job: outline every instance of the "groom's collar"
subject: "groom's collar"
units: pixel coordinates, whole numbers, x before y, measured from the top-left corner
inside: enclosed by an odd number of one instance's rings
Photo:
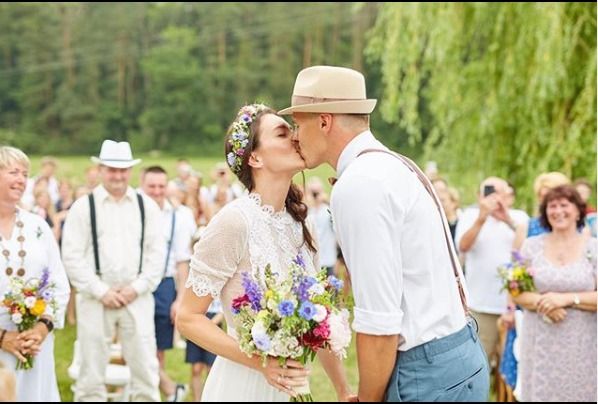
[[[372,143],[377,144],[379,143],[373,135],[370,130],[366,130],[355,137],[347,144],[341,153],[337,162],[336,173],[337,177],[341,176],[343,172],[362,150],[372,146]]]

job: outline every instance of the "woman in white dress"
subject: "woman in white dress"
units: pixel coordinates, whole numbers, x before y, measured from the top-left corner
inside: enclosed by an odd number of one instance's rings
[[[177,317],[177,326],[181,333],[193,342],[218,355],[206,382],[201,401],[287,401],[296,394],[293,389],[306,384],[309,371],[298,362],[289,360],[286,367],[281,367],[276,358],[269,358],[265,367],[258,356],[249,357],[240,350],[233,325],[231,307],[232,300],[243,293],[242,274],[249,271],[258,279],[262,279],[265,266],[270,264],[274,273],[285,276],[292,260],[300,253],[304,258],[306,270],[314,274],[319,267],[314,240],[306,225],[307,208],[301,201],[301,192],[292,182],[292,177],[306,166],[295,146],[289,124],[270,109],[262,105],[254,104],[242,107],[227,134],[226,149],[228,165],[250,193],[228,204],[211,220],[200,241],[196,244],[184,295]],[[343,367],[339,359],[328,351],[320,350],[318,356],[334,386],[339,400],[347,400],[350,394]],[[205,314],[212,300],[217,297],[221,299],[228,332],[226,333],[208,319]]]
[[[20,277],[24,279],[40,278],[44,269],[49,269],[49,282],[55,283],[54,296],[57,302],[56,312],[48,305],[40,321],[30,330],[19,333],[5,306],[0,306],[0,360],[10,370],[15,369],[18,360],[24,360],[24,354],[35,354],[34,364],[31,369],[16,371],[16,401],[60,401],[55,372],[53,327],[59,328],[63,326],[65,308],[69,299],[70,287],[60,257],[58,246],[52,231],[42,218],[17,207],[25,189],[30,163],[26,155],[20,150],[3,145],[0,149],[0,254],[0,301],[9,289],[11,277]]]

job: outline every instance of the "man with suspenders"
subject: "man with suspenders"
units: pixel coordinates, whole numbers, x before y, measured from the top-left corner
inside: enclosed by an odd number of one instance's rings
[[[158,365],[153,317],[154,313],[154,300],[152,294],[162,277],[165,256],[159,208],[154,201],[135,192],[129,185],[131,167],[139,163],[139,159],[133,160],[129,143],[104,140],[99,157],[92,157],[92,161],[100,165],[101,184],[96,187],[90,195],[78,199],[73,205],[67,216],[64,227],[62,249],[63,261],[71,282],[77,288],[77,339],[80,345],[81,359],[80,375],[76,382],[75,401],[106,401],[106,388],[104,382],[105,369],[109,361],[110,347],[114,335],[118,335],[124,358],[131,371],[131,401],[160,401]]]
[[[352,69],[329,66],[313,66],[303,70],[297,75],[290,107],[278,113],[292,114],[296,129],[295,139],[308,169],[326,162],[335,169],[339,178],[332,191],[331,205],[334,227],[350,274],[355,303],[353,328],[357,333],[356,341],[359,373],[358,401],[487,401],[489,381],[487,361],[474,326],[469,322],[465,287],[462,280],[463,276],[449,234],[446,219],[430,182],[416,165],[408,159],[390,151],[372,135],[369,129],[369,116],[376,104],[376,99],[367,99],[364,75]]]
[[[168,178],[166,171],[161,166],[152,166],[145,169],[141,187],[144,194],[152,198],[158,205],[161,211],[163,243],[166,251],[166,256],[162,273],[163,277],[158,287],[154,293],[155,303],[155,313],[154,317],[160,374],[160,389],[166,397],[166,401],[176,402],[184,401],[187,390],[185,385],[175,383],[168,375],[165,370],[165,351],[173,348],[174,324],[179,295],[178,291],[182,289],[188,275],[190,258],[192,254],[191,247],[192,238],[196,230],[196,225],[191,210],[185,206],[174,206],[166,197]]]

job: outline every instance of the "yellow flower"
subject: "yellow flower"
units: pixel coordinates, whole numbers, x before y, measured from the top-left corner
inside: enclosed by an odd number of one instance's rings
[[[40,316],[41,315],[45,312],[46,304],[44,300],[40,299],[38,299],[35,304],[31,309],[31,313],[36,316]]]
[[[274,296],[274,292],[271,290],[267,290],[265,294],[266,299],[269,299],[273,297]]]
[[[513,297],[517,297],[520,293],[519,289],[513,289],[515,290],[511,290],[510,292]]]
[[[519,267],[520,268],[516,268],[513,272],[514,278],[518,280],[522,279],[525,273],[524,269]]]

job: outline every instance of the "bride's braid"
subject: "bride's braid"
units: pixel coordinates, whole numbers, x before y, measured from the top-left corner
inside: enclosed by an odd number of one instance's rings
[[[248,163],[251,152],[259,146],[259,131],[262,116],[269,114],[276,114],[276,111],[261,104],[251,104],[241,108],[235,120],[228,129],[225,139],[225,155],[229,166],[242,184],[251,192],[255,187],[251,169]],[[285,200],[285,207],[293,219],[302,225],[304,241],[312,252],[316,251],[314,240],[309,231],[306,224],[306,220],[308,211],[307,206],[302,201],[303,194],[297,185],[291,184]]]

